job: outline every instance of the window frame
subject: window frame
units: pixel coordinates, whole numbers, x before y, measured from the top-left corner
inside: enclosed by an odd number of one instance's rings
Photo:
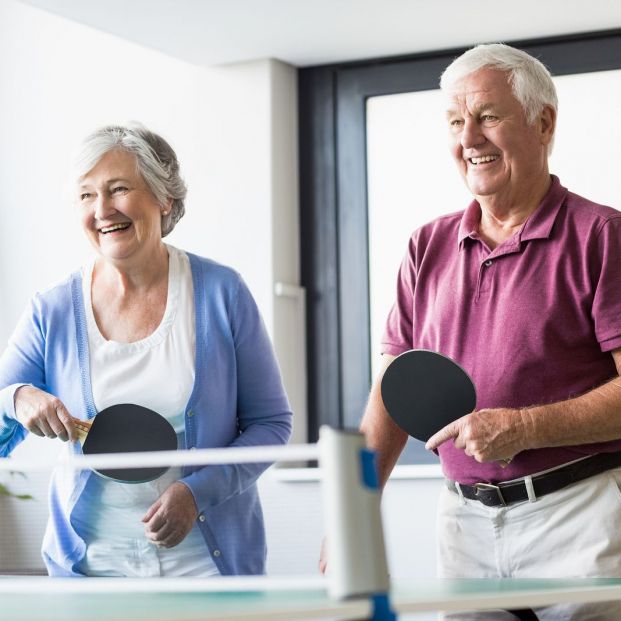
[[[467,47],[407,56],[304,68],[298,71],[300,190],[301,278],[306,293],[307,368],[309,441],[316,441],[322,423],[337,427],[357,427],[365,407],[371,383],[367,200],[366,101],[370,97],[438,88],[439,76],[447,65]],[[509,42],[540,59],[555,76],[621,69],[621,28],[538,39]]]

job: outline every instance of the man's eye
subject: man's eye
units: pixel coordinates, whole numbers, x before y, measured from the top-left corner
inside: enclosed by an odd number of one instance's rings
[[[484,122],[494,122],[499,118],[493,115],[487,114],[481,116],[481,121]]]
[[[88,199],[92,196],[90,195],[92,194],[84,192],[86,193],[80,193],[80,200],[83,201]]]
[[[458,128],[462,126],[463,124],[463,120],[461,119],[451,119],[449,123],[451,128]]]

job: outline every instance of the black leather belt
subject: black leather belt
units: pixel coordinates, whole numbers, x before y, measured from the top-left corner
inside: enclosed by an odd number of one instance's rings
[[[458,484],[447,479],[448,488],[458,493],[458,487],[465,498],[478,501],[487,506],[504,506],[514,503],[540,497],[566,487],[572,484],[614,468],[621,466],[621,452],[614,453],[600,453],[541,474],[512,481],[495,484],[485,483],[477,483],[473,486]],[[532,484],[530,497],[528,478]]]

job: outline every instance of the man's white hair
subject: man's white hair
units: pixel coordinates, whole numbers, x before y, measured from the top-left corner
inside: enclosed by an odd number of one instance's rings
[[[467,51],[453,61],[442,74],[439,87],[446,92],[453,90],[459,81],[480,69],[487,67],[507,72],[507,78],[514,95],[524,110],[528,123],[533,124],[545,106],[550,106],[558,111],[558,99],[555,86],[550,73],[544,65],[538,60],[524,51],[499,43],[479,45]]]

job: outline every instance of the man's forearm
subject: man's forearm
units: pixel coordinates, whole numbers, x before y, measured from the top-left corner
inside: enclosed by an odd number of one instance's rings
[[[383,368],[371,389],[366,409],[359,429],[365,434],[367,446],[377,452],[378,473],[381,487],[385,485],[407,441],[407,434],[396,425],[385,409],[381,395],[381,379],[386,368],[394,358],[393,356],[383,356]]]
[[[464,450],[466,454],[481,462],[506,460],[525,450],[550,447],[583,445],[621,439],[621,378],[617,376],[606,383],[578,397],[556,403],[520,408],[499,408],[478,410],[451,423],[432,436],[425,446],[433,451],[446,441],[453,441],[456,448]],[[621,369],[621,348],[612,352],[617,369]]]
[[[621,377],[616,377],[605,384],[575,398],[563,402],[531,407],[523,410],[524,424],[528,448],[537,448],[586,444],[603,442],[621,439]]]

